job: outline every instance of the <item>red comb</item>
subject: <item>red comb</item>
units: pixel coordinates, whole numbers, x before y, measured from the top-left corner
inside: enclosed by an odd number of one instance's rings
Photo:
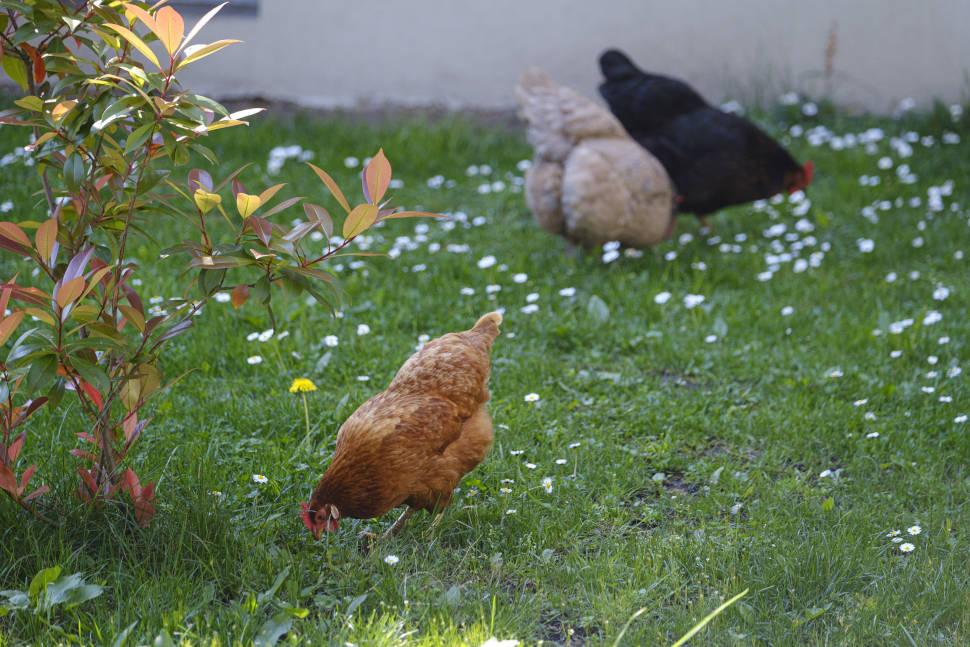
[[[814,166],[813,162],[809,160],[810,161],[806,161],[802,168],[804,175],[804,186],[807,187],[811,182],[813,178],[814,172]]]

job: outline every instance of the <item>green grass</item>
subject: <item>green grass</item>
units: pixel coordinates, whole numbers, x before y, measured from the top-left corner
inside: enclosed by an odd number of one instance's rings
[[[936,115],[899,122],[826,113],[822,123],[838,134],[885,128],[877,154],[792,141],[791,147],[819,169],[805,218],[816,226],[800,258],[831,244],[819,266],[798,273],[785,261],[770,281],[759,281],[772,240],[763,231],[800,220],[787,204],[776,205],[777,216],[745,206],[720,214],[713,222],[724,244],[746,234],[737,254],[707,243],[692,217],[681,218],[677,232],[694,238],[605,264],[596,252],[573,258],[534,225],[519,192],[480,193],[465,167],[488,163],[503,182],[530,153],[520,133],[449,119],[430,124],[408,119],[377,126],[297,115],[212,137],[226,170],[253,159],[263,168],[273,145],[299,143],[348,187],[357,181],[342,159],[385,148],[405,186],[396,192],[398,203],[483,217],[484,224],[447,230],[435,222],[417,249],[340,272],[350,299],[340,320],[296,298],[277,304],[283,340],[246,341],[247,334],[270,327],[263,311],[213,303],[164,364],[169,377],[193,371],[155,406],[154,418],[133,459],[143,479],[158,481],[159,513],[150,529],[138,530],[125,509],[85,510],[73,496],[75,460],[67,454],[83,424],[71,405],[31,421],[27,455],[53,489],[48,503],[64,524],[50,529],[0,499],[0,588],[24,589],[37,570],[57,564],[107,588],[103,596],[49,619],[14,613],[0,619],[0,644],[109,643],[131,625],[130,644],[148,644],[163,631],[187,644],[249,644],[268,619],[285,608],[305,609],[283,641],[290,644],[479,644],[491,636],[557,644],[611,644],[636,611],[622,644],[669,645],[727,599],[747,588],[751,592],[708,625],[693,643],[721,645],[958,645],[970,643],[970,424],[953,421],[970,410],[967,282],[970,245],[968,224],[970,131]],[[357,551],[356,533],[392,521],[346,522],[339,533],[315,544],[297,514],[327,462],[339,423],[388,381],[422,336],[469,327],[481,313],[506,306],[505,335],[495,344],[491,410],[497,427],[494,452],[466,481],[438,529],[421,514],[396,538],[366,556]],[[175,260],[157,261],[157,250],[177,237],[175,224],[161,221],[136,247],[147,296],[176,296]],[[3,169],[3,197],[14,201],[13,219],[30,217],[36,176],[18,163]],[[290,160],[278,177],[295,194],[325,200],[319,183],[300,163]],[[296,376],[310,376],[321,389],[309,398],[313,435],[305,445],[302,403],[286,389]],[[888,139],[910,129],[937,139],[904,161],[891,151]],[[415,221],[400,221],[376,230],[372,250],[388,250],[399,235],[415,238]],[[876,164],[883,154],[910,165],[919,181],[906,186]],[[878,225],[859,214],[867,204],[917,196],[924,202],[878,211]],[[942,212],[926,214],[927,188],[955,180]],[[919,523],[914,552],[904,556],[886,534]],[[22,131],[1,128],[0,153],[21,143]],[[426,179],[439,173],[455,181],[454,188],[428,189]],[[764,119],[777,132],[795,116],[777,111]],[[943,130],[960,131],[962,144],[940,144]],[[707,297],[701,306],[687,310],[682,301],[688,293]],[[271,181],[252,170],[243,177],[252,188]],[[539,295],[537,313],[520,312],[531,292]],[[889,323],[914,318],[902,334],[889,334]],[[859,186],[859,175],[879,175],[880,186]],[[944,302],[931,297],[938,284],[952,289]],[[858,250],[859,237],[875,241],[871,254]],[[929,310],[942,312],[942,322],[923,325]],[[477,260],[494,254],[497,265],[479,270]],[[285,573],[276,594],[256,599]],[[653,300],[663,290],[674,296],[663,306]],[[448,252],[447,244],[468,245],[468,253]],[[336,349],[322,344],[328,334],[340,338]],[[963,376],[947,378],[951,366],[963,366]]]

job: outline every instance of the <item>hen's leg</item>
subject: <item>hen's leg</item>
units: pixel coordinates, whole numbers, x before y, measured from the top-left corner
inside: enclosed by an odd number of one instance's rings
[[[415,509],[409,506],[394,523],[381,537],[382,540],[386,540],[400,532],[406,522],[414,514]]]
[[[714,228],[709,219],[709,214],[704,214],[696,216],[697,217],[702,228],[707,234],[714,234]]]
[[[358,539],[361,545],[361,550],[365,553],[369,551],[371,545],[380,541],[385,541],[397,534],[403,527],[406,522],[414,513],[416,509],[409,506],[393,524],[389,529],[382,534],[378,535],[369,531],[363,531],[358,535]]]

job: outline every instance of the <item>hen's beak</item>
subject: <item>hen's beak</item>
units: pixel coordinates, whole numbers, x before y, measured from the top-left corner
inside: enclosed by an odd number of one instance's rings
[[[312,534],[315,540],[319,541],[321,539],[323,531],[323,525],[318,525],[311,529]]]

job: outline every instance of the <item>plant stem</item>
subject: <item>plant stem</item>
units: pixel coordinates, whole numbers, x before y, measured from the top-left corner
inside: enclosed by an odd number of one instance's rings
[[[305,437],[304,442],[309,439],[310,433],[310,424],[308,410],[308,405],[306,395],[306,393],[301,393],[304,408],[305,418],[306,433]]]

